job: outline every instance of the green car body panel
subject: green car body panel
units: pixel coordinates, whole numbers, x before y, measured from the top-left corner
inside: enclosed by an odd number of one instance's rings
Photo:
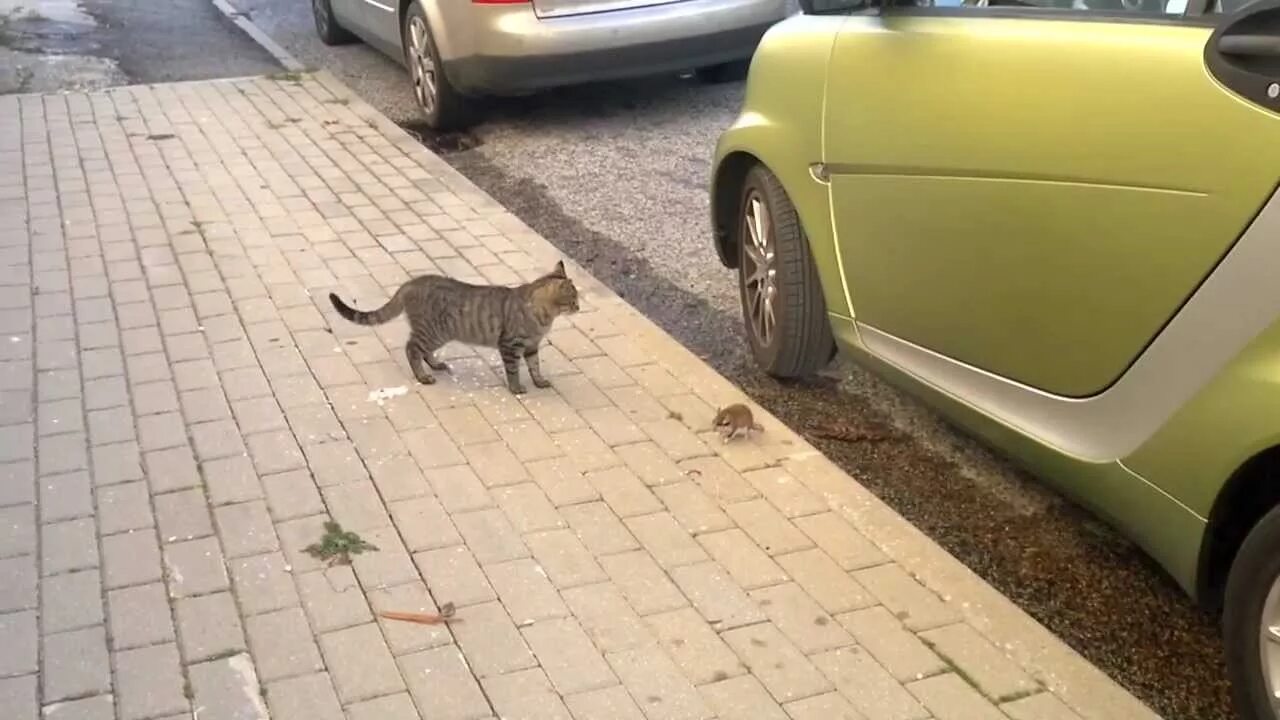
[[[1007,421],[977,398],[952,393],[887,360],[868,343],[868,328],[932,354],[1065,404],[1102,397],[1122,381],[1226,257],[1275,192],[1280,175],[1280,116],[1252,105],[1219,84],[1205,68],[1204,49],[1214,29],[1209,23],[1080,21],[1063,15],[1038,18],[891,11],[843,16],[797,16],[774,27],[760,45],[749,76],[743,112],[719,140],[712,177],[713,216],[722,260],[735,267],[736,197],[746,162],[760,162],[777,175],[798,211],[817,267],[834,334],[841,348],[1116,525],[1154,557],[1189,593],[1198,591],[1207,523],[1224,486],[1249,459],[1280,444],[1280,310],[1210,372],[1147,434],[1090,455]]]

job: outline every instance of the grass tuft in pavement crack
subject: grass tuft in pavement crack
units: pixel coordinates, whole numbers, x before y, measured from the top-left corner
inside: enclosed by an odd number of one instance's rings
[[[378,547],[362,539],[357,533],[344,530],[337,521],[329,521],[324,524],[324,534],[319,541],[306,547],[304,551],[310,555],[331,565],[336,564],[347,565],[351,564],[351,556],[370,551],[379,551]]]

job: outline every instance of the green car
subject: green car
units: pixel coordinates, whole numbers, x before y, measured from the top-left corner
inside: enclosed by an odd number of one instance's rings
[[[1280,0],[958,0],[950,6],[918,1],[802,0],[804,12],[771,28],[753,58],[742,112],[717,145],[711,194],[715,244],[722,263],[737,270],[748,339],[760,367],[779,377],[800,377],[826,365],[839,348],[937,408],[961,427],[1000,448],[1120,528],[1144,548],[1195,598],[1220,613],[1237,704],[1244,718],[1280,719],[1280,193]]]

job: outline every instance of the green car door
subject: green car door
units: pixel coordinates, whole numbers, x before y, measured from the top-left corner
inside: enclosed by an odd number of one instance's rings
[[[847,17],[832,49],[823,131],[823,160],[830,187],[840,263],[860,333],[875,333],[1036,391],[1067,398],[1095,396],[1119,379],[1226,253],[1275,189],[1280,173],[1280,88],[1258,83],[1252,68],[1276,67],[1276,49],[1249,32],[1280,17],[1273,0],[1227,15],[1210,12],[1193,0],[1189,9],[1164,6],[1164,0],[1011,0],[1008,7],[982,0],[983,7],[887,7],[879,14]]]

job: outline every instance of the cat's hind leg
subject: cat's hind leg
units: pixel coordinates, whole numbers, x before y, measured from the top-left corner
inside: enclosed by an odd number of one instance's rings
[[[426,364],[427,359],[431,356],[422,338],[416,334],[411,334],[406,346],[406,355],[411,372],[419,383],[428,385],[436,383],[436,379]]]

